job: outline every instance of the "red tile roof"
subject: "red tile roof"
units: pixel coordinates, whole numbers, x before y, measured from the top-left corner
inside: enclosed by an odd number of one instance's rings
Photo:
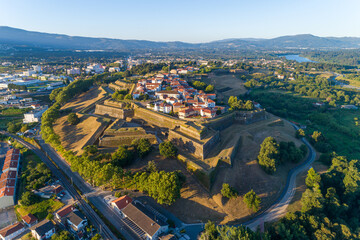
[[[121,210],[122,209],[126,207],[126,206],[132,202],[132,198],[128,197],[130,196],[124,195],[126,196],[123,196],[117,199],[112,202],[113,203],[117,206],[117,208]]]
[[[14,196],[15,191],[14,187],[5,187],[1,189],[0,190],[0,198],[6,196]]]
[[[74,210],[75,208],[74,209],[73,205],[68,205],[64,207],[57,212],[56,213],[60,218],[64,217]]]
[[[30,225],[34,223],[38,220],[35,216],[30,213],[29,214],[22,217],[22,218],[26,223]]]

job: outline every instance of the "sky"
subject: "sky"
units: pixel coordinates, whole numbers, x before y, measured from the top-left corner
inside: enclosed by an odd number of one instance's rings
[[[33,31],[64,34],[75,36],[100,37],[160,41],[206,42],[230,38],[272,38],[285,35],[308,34],[319,36],[333,36],[338,37],[347,36],[360,37],[360,0],[219,0],[215,1],[211,0],[130,0],[126,1],[122,0],[24,0],[0,0],[0,26],[8,26]]]

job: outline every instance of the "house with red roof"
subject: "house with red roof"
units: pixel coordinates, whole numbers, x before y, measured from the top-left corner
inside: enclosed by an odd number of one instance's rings
[[[124,216],[122,212],[123,209],[134,200],[128,196],[126,195],[124,196],[123,196],[111,202],[111,206],[118,212],[123,216]]]
[[[32,227],[34,225],[38,223],[38,219],[32,214],[30,213],[22,217],[22,220],[24,224],[28,227]]]

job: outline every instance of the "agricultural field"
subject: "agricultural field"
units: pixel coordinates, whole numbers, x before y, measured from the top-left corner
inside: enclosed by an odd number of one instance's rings
[[[22,109],[10,107],[11,108],[7,108],[0,110],[0,129],[6,129],[9,122],[12,122],[16,124],[18,123],[21,124],[24,117],[24,115],[22,115],[30,110],[28,109]]]

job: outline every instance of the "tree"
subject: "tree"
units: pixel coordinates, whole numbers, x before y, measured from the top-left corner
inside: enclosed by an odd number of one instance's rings
[[[280,157],[279,146],[276,141],[273,137],[266,137],[261,145],[261,148],[258,156],[258,160],[259,164],[267,173],[272,174],[276,171],[276,167],[279,157]]]
[[[314,169],[312,168],[310,168],[308,172],[307,177],[305,181],[306,184],[308,188],[312,188],[316,186],[319,186],[321,179],[320,175],[316,173]]]
[[[261,201],[260,199],[253,190],[250,190],[249,192],[244,195],[244,199],[243,200],[245,204],[246,204],[248,208],[254,210],[252,211],[257,212],[259,210]]]
[[[237,191],[233,188],[227,183],[223,183],[221,191],[222,196],[230,199],[232,198],[236,198],[238,195]]]
[[[204,231],[201,235],[201,238],[199,239],[206,240],[217,240],[219,234],[217,229],[214,223],[210,221],[209,221],[205,224]]]
[[[167,141],[160,143],[159,147],[160,153],[161,155],[166,157],[169,158],[175,158],[177,154],[177,149],[173,144],[171,141]]]
[[[316,142],[323,141],[324,139],[324,138],[321,132],[315,131],[314,131],[311,137],[312,137],[313,141]]]
[[[10,133],[15,133],[19,131],[21,127],[20,126],[19,124],[14,124],[13,122],[9,122],[7,126],[7,131]]]
[[[123,167],[129,164],[130,164],[133,159],[133,153],[124,147],[122,146],[120,146],[115,153],[113,153],[112,157],[112,161],[114,165],[120,166]]]
[[[295,134],[295,137],[299,139],[300,138],[305,137],[305,131],[302,129],[298,129]]]
[[[302,207],[302,212],[315,211],[317,210],[320,211],[323,209],[323,203],[324,201],[323,196],[320,190],[319,186],[315,185],[312,189],[306,189],[306,190],[303,194],[301,199]]]
[[[49,213],[46,217],[47,220],[52,220],[54,217],[55,216],[51,213]]]
[[[205,90],[205,92],[209,93],[214,91],[214,86],[212,85],[208,85]]]
[[[130,94],[126,94],[128,95],[125,95],[124,99],[128,100],[132,100],[132,95]]]
[[[149,161],[146,169],[148,173],[159,171],[157,170],[157,166],[155,162],[156,161],[151,160],[153,161]]]
[[[132,145],[134,145],[139,156],[143,158],[145,156],[151,151],[151,144],[149,140],[144,138],[140,138],[142,139],[137,139],[132,142]]]
[[[39,199],[37,195],[36,196],[33,192],[29,191],[26,191],[26,192],[22,194],[21,199],[20,201],[22,205],[27,206],[33,205],[33,204],[37,203]]]
[[[95,145],[89,145],[85,147],[84,148],[84,154],[87,155],[91,154],[92,155],[98,152],[98,147]]]
[[[172,87],[171,86],[167,86],[166,89],[166,90],[171,91],[172,89]]]
[[[24,132],[28,130],[29,128],[29,126],[27,124],[23,124],[20,130],[22,132]]]
[[[52,234],[51,240],[72,240],[75,238],[70,234],[71,233],[65,230],[64,230],[60,232],[53,235]]]
[[[97,233],[97,234],[92,237],[91,240],[100,240],[101,239],[101,235]]]
[[[80,120],[77,115],[76,113],[70,113],[67,118],[68,122],[72,125],[77,125],[80,121]]]

